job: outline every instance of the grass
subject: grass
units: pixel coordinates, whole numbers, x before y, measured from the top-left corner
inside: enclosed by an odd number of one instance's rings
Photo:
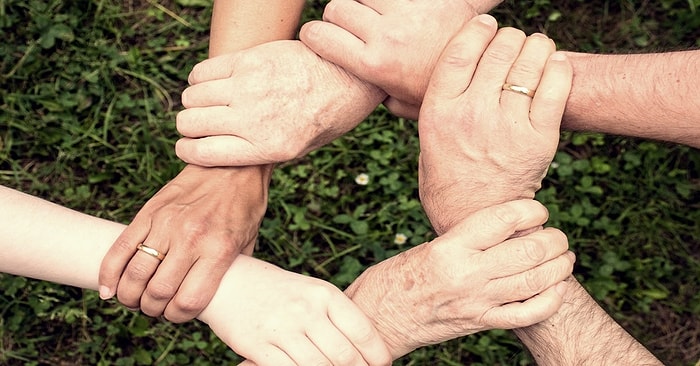
[[[148,198],[183,167],[173,154],[174,116],[180,108],[179,96],[191,67],[205,57],[210,9],[209,1],[26,1],[0,0],[0,29],[5,46],[0,49],[0,183],[100,217],[127,223]],[[692,365],[700,360],[700,203],[700,154],[696,150],[668,144],[603,135],[564,132],[556,163],[538,196],[552,211],[551,223],[567,232],[578,259],[576,274],[607,310],[669,365]],[[416,182],[417,136],[415,122],[395,119],[380,107],[367,121],[346,136],[292,164],[282,165],[274,174],[268,212],[262,228],[258,255],[288,269],[328,279],[343,287],[370,264],[432,238],[431,229],[419,206]],[[204,325],[194,322],[178,326],[134,314],[115,304],[101,302],[93,292],[0,274],[0,365],[49,365],[87,364],[104,365],[177,364],[216,365],[238,360]],[[631,1],[573,1],[555,5],[547,0],[508,1],[493,13],[503,25],[514,25],[529,32],[542,31],[553,37],[562,49],[622,53],[684,49],[700,46],[700,17],[697,0]],[[510,332],[496,330],[421,349],[396,362],[407,365],[530,365],[532,361]],[[305,19],[320,17],[323,2],[310,2]],[[355,184],[355,176],[365,173],[370,177],[366,186]],[[397,232],[408,236],[405,245],[393,242]]]

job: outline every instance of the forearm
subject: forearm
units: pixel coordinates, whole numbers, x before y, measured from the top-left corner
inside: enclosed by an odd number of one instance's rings
[[[236,0],[216,0],[214,5],[211,23],[209,56],[215,56],[244,49],[274,40],[290,39],[294,38],[305,1],[301,0],[272,0],[264,1]]]
[[[651,54],[615,55],[600,55],[577,53],[567,53],[574,69],[573,85],[563,120],[563,127],[570,130],[591,131],[676,142],[700,148],[700,99],[695,96],[695,87],[700,84],[700,51],[686,51]]]
[[[517,335],[530,351],[538,365],[555,365],[559,366],[574,365],[663,365],[660,361],[609,316],[574,278],[570,277],[567,292],[562,306],[557,313],[547,320],[525,328],[515,329]]]
[[[63,284],[97,291],[100,264],[104,255],[125,227],[124,225],[84,214],[20,192],[15,190],[0,186],[0,245],[0,251],[3,255],[0,261],[0,272]],[[221,288],[231,288],[231,284],[247,276],[236,273],[248,271],[257,266],[260,271],[266,264],[247,256],[239,256],[223,278]],[[202,312],[199,318],[212,317],[208,308]],[[211,301],[217,304],[220,294]]]

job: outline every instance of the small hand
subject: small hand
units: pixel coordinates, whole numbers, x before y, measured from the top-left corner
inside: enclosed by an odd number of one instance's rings
[[[170,321],[181,322],[193,319],[207,304],[216,290],[222,276],[239,253],[252,254],[260,223],[266,209],[268,184],[271,171],[271,167],[227,168],[205,168],[188,165],[180,174],[150,199],[112,246],[103,260],[99,278],[101,298],[109,298],[116,294],[120,302],[129,308],[138,309],[150,316],[164,315]],[[162,261],[137,248],[140,243],[164,255]]]
[[[533,198],[539,188],[557,149],[560,123],[571,85],[572,67],[561,53],[556,53],[553,41],[540,33],[526,37],[521,31],[511,28],[497,30],[496,20],[485,14],[471,20],[446,48],[432,77],[421,111],[419,122],[421,153],[419,161],[419,188],[424,209],[438,233],[445,232],[456,222],[478,209],[514,199]],[[533,97],[502,88],[507,83],[524,87],[534,92]]]
[[[518,200],[490,207],[476,212],[442,236],[386,260],[365,271],[345,292],[372,320],[392,352],[392,357],[397,358],[419,347],[494,328],[508,329],[531,325],[546,319],[560,308],[566,289],[565,280],[573,271],[574,255],[568,249],[567,237],[557,229],[536,229],[547,220],[548,214],[544,206],[533,200]],[[514,233],[534,229],[532,233],[512,239]]]
[[[186,108],[177,115],[177,129],[185,137],[177,142],[176,151],[179,157],[186,162],[203,166],[239,166],[283,162],[298,158],[338,137],[353,128],[372,112],[385,96],[380,90],[363,82],[334,65],[322,59],[298,41],[279,41],[268,43],[242,51],[206,60],[195,66],[188,79],[192,85],[183,92],[182,99]]]
[[[313,278],[286,271],[267,263],[245,256],[239,256],[222,282],[220,290],[200,317],[228,345],[238,354],[248,359],[244,364],[261,366],[304,365],[390,365],[391,357],[381,337],[370,321],[358,307],[337,288],[326,282]]]
[[[432,0],[396,0],[392,1],[376,0],[334,0],[326,5],[322,21],[309,22],[302,27],[299,38],[319,55],[385,91],[390,97],[384,103],[395,115],[416,119],[433,69],[446,44],[469,19],[496,6],[501,0],[472,1],[458,0],[445,0],[437,3]]]

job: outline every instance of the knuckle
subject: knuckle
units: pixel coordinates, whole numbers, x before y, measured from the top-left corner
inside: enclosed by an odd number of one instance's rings
[[[532,294],[536,294],[542,291],[546,286],[548,276],[544,276],[540,271],[532,270],[525,273],[525,282],[526,290]]]
[[[137,261],[129,264],[124,273],[127,279],[138,281],[146,281],[151,278],[152,274],[154,273],[154,269],[150,266],[144,263],[142,263]]]
[[[536,74],[539,76],[540,70],[544,65],[539,63],[534,60],[522,59],[515,63],[511,69],[511,75],[514,74],[517,76]],[[533,87],[530,84],[529,87]]]
[[[542,242],[535,235],[529,235],[531,236],[519,239],[523,242],[521,244],[526,257],[529,263],[538,264],[542,262],[546,257],[547,251]]]
[[[333,365],[356,365],[359,360],[359,356],[357,352],[354,348],[346,347],[342,347],[337,350],[334,356],[334,360]]]
[[[192,295],[176,295],[171,302],[180,313],[191,314],[197,314],[203,310],[206,306],[209,299],[202,296]]]
[[[497,221],[500,224],[507,226],[512,226],[520,220],[520,215],[513,208],[508,205],[496,205],[498,206],[493,206],[492,210],[493,216]]]
[[[158,301],[167,300],[171,299],[177,291],[178,287],[170,283],[165,282],[161,281],[151,281],[147,287],[145,293],[148,296]]]

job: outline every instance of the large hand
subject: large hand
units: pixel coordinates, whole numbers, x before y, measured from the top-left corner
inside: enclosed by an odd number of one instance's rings
[[[268,187],[271,167],[225,168],[204,168],[188,165],[180,174],[150,199],[116,241],[105,256],[100,271],[101,297],[108,298],[115,294],[124,305],[131,308],[140,308],[146,315],[157,316],[163,314],[169,321],[180,322],[192,319],[205,307],[213,295],[223,274],[241,251],[251,255],[260,224],[266,208]],[[162,262],[136,248],[141,243],[166,255]]]
[[[504,28],[498,31],[495,19],[487,15],[481,15],[468,23],[446,48],[432,77],[421,111],[419,122],[421,153],[419,161],[419,186],[423,206],[437,232],[444,232],[455,223],[477,209],[520,198],[532,198],[540,186],[558,146],[559,126],[571,85],[572,68],[562,54],[556,53],[554,43],[544,35],[536,34],[527,37],[519,30]],[[505,83],[526,87],[536,92],[533,97],[502,88]]]
[[[358,307],[337,288],[324,281],[286,271],[267,263],[245,256],[239,256],[224,278],[215,297],[200,316],[222,340],[240,355],[247,358],[246,365],[256,364],[260,366],[308,365],[389,365],[391,361],[390,355],[381,337],[370,321]]]
[[[445,45],[464,24],[469,19],[496,6],[501,0],[468,1],[464,0],[396,0],[392,1],[378,0],[333,0],[326,6],[323,16],[324,21],[309,22],[302,27],[300,39],[322,57],[384,90],[391,97],[384,103],[395,114],[416,119],[432,71]]]
[[[261,164],[288,161],[301,156],[333,140],[353,128],[372,112],[385,96],[380,90],[363,82],[334,65],[322,59],[298,41],[277,41],[258,46],[239,52],[207,60],[195,66],[190,75],[191,86],[183,92],[182,99],[186,109],[177,115],[177,129],[186,137],[177,142],[176,151],[179,157],[189,163],[205,166],[228,166]]]
[[[560,308],[566,288],[563,280],[572,273],[574,254],[567,251],[568,245],[566,235],[555,229],[538,230],[521,237],[509,239],[514,233],[542,225],[547,219],[547,210],[534,200],[521,200],[490,207],[477,212],[458,224],[443,236],[384,261],[364,272],[345,292],[373,321],[395,358],[399,357],[419,347],[493,328],[513,328],[531,325],[548,318]]]

